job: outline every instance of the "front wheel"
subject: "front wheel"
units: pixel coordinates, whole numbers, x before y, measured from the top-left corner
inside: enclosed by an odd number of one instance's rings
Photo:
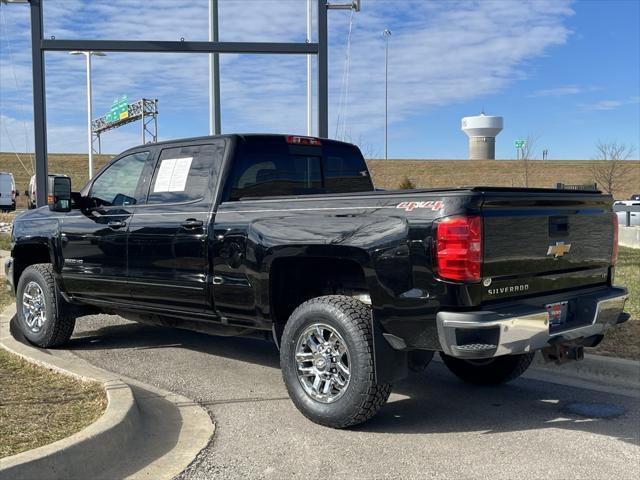
[[[64,313],[63,299],[58,296],[52,265],[48,264],[35,264],[26,268],[20,277],[16,292],[17,315],[20,329],[28,341],[40,347],[47,348],[59,346],[67,342],[71,337],[75,324],[75,318]]]
[[[280,359],[283,378],[290,396],[296,406],[306,417],[319,424],[335,428],[343,428],[363,423],[375,415],[388,399],[391,389],[390,384],[378,384],[375,380],[371,326],[371,311],[370,307],[350,297],[333,295],[314,298],[300,305],[292,314],[285,326],[281,342]]]
[[[518,355],[506,355],[493,358],[478,360],[468,360],[457,358],[441,353],[442,360],[449,370],[465,382],[478,385],[496,385],[514,380],[521,375],[528,369],[534,358],[534,353],[530,353]]]

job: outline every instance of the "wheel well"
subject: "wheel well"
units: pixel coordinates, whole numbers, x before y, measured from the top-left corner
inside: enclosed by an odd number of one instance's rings
[[[284,325],[295,308],[305,301],[318,296],[333,294],[368,294],[368,290],[363,269],[356,261],[334,258],[286,258],[277,260],[273,264],[270,271],[270,293],[271,315],[279,342]]]
[[[14,285],[16,288],[19,280],[24,270],[31,265],[43,263],[51,263],[51,259],[49,250],[47,246],[42,244],[28,244],[16,246],[13,251],[14,261]]]

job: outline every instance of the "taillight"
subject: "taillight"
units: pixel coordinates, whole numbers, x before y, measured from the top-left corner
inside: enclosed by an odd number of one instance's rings
[[[437,275],[443,278],[460,281],[479,281],[481,277],[482,251],[482,221],[480,216],[457,216],[440,219],[436,221],[436,232],[435,249]]]
[[[619,224],[617,214],[614,212],[612,215],[613,237],[612,253],[611,260],[611,264],[614,265],[616,264],[618,255],[618,240]]]
[[[287,136],[287,142],[290,144],[307,145],[311,145],[320,146],[321,142],[318,138],[302,136]]]

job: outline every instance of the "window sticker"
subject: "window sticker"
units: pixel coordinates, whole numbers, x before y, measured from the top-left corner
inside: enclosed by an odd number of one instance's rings
[[[188,176],[193,157],[183,157],[185,158],[169,159],[162,160],[158,172],[154,186],[153,193],[169,192],[181,192],[185,190]]]

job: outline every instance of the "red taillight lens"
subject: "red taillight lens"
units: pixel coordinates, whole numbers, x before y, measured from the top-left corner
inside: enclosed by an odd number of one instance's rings
[[[482,251],[482,221],[480,216],[462,216],[446,218],[436,221],[436,234],[435,249],[437,274],[442,278],[460,281],[479,281],[481,277]]]
[[[618,256],[618,240],[619,224],[617,214],[614,212],[612,215],[613,237],[611,264],[614,265],[616,264]]]
[[[287,136],[287,142],[290,144],[307,145],[311,145],[320,146],[322,142],[318,139],[313,137],[297,136]]]

